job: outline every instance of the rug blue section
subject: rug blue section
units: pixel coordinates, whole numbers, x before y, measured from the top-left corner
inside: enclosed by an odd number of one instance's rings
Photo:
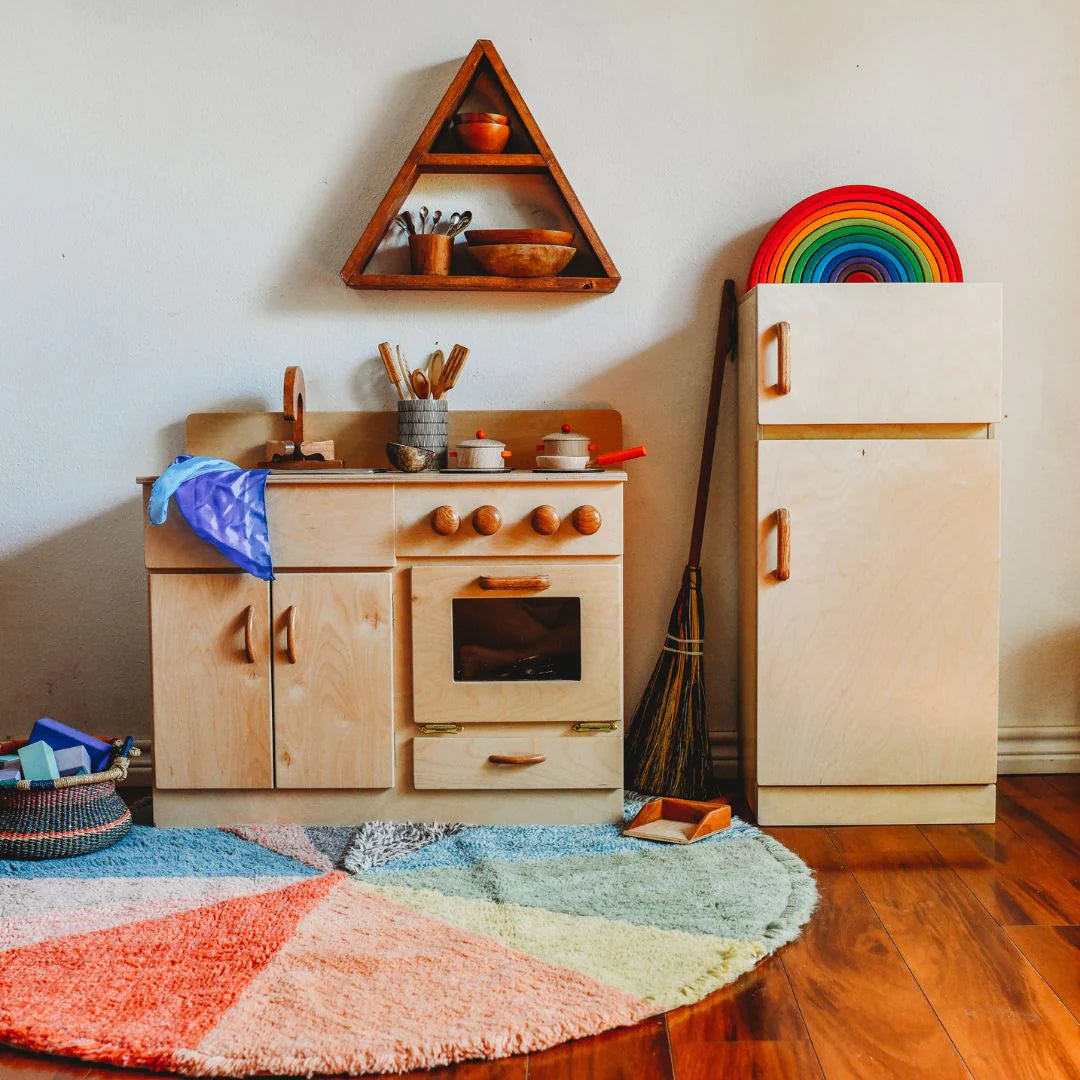
[[[656,850],[656,842],[622,835],[622,826],[613,824],[590,824],[575,826],[472,826],[438,840],[423,848],[367,871],[371,875],[409,871],[471,866],[486,859],[512,862],[535,861],[579,856],[610,855]],[[734,817],[729,828],[697,842],[694,846],[702,844],[728,843],[758,832],[755,828]],[[641,804],[627,804],[627,819],[632,818]]]
[[[220,830],[211,828],[160,829],[136,825],[124,840],[112,847],[92,854],[72,858],[36,861],[0,860],[0,878],[32,879],[39,878],[165,877],[278,876],[308,877],[318,875],[321,871],[295,859],[281,855]]]

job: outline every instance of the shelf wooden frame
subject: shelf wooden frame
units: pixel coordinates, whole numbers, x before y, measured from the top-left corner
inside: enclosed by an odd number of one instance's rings
[[[473,46],[342,268],[341,277],[353,289],[478,291],[563,292],[586,294],[613,292],[621,277],[490,39],[480,39]],[[595,276],[521,278],[475,275],[364,274],[365,269],[420,176],[427,173],[488,174],[536,174],[549,176],[574,221],[578,237],[587,244],[604,274]],[[496,154],[449,153],[437,151],[434,147],[471,87],[482,74],[494,79],[511,104],[525,135],[535,148],[535,152]]]

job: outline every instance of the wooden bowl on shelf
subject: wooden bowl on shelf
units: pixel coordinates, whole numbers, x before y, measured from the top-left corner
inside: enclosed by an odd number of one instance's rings
[[[502,152],[509,138],[511,129],[508,124],[488,122],[454,122],[455,134],[465,150],[476,153],[497,154]]]
[[[574,233],[568,231],[544,229],[493,229],[489,230],[469,230],[464,233],[467,244],[472,246],[511,244],[568,246],[572,243]]]
[[[501,114],[486,112],[480,112],[476,113],[457,113],[454,118],[454,123],[467,123],[471,122],[486,123],[492,123],[505,125],[509,125],[509,121],[507,116]]]
[[[494,276],[515,277],[550,277],[558,275],[569,263],[576,252],[576,248],[568,246],[535,244],[496,244],[492,245],[475,245],[468,248],[469,252],[487,273]]]

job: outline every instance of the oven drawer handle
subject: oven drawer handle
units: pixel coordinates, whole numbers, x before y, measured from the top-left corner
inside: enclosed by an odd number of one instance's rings
[[[484,590],[503,590],[542,591],[551,587],[550,575],[543,574],[528,576],[479,576],[478,581],[479,587]]]
[[[546,755],[542,753],[523,755],[495,754],[490,755],[488,759],[490,763],[497,765],[532,765],[544,763],[546,760]]]

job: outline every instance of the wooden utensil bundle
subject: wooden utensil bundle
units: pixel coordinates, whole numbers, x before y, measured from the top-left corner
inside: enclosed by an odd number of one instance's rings
[[[455,386],[469,351],[466,347],[455,343],[447,359],[439,349],[430,357],[426,372],[420,369],[410,370],[400,346],[396,346],[396,355],[389,342],[382,342],[378,348],[388,378],[401,400],[440,399]]]

